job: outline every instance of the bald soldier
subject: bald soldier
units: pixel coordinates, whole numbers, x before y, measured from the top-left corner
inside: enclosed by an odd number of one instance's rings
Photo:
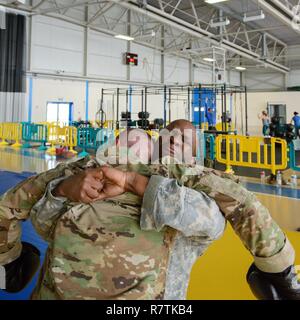
[[[190,168],[171,164],[168,168],[161,166],[156,167],[139,166],[138,171],[143,173],[143,179],[148,175],[151,179],[144,183],[145,189],[137,192],[134,188],[129,190],[136,193],[140,196],[144,193],[144,203],[150,194],[147,190],[159,190],[154,198],[156,205],[149,206],[148,210],[144,211],[147,217],[144,222],[144,227],[141,218],[141,224],[143,228],[148,230],[160,228],[164,226],[163,222],[172,217],[175,228],[182,226],[178,217],[182,217],[182,212],[188,212],[188,205],[184,209],[185,202],[175,200],[180,198],[183,188],[177,182],[199,191],[203,191],[216,200],[224,215],[229,221],[246,246],[254,256],[255,264],[249,269],[248,280],[253,291],[260,298],[299,299],[299,288],[295,287],[295,275],[292,269],[294,255],[293,250],[285,236],[276,224],[270,217],[268,212],[256,199],[229,176],[215,171],[194,166],[194,172],[192,176]],[[61,192],[66,195],[68,191],[62,191],[68,183],[66,178],[56,190],[58,196]],[[174,152],[176,148],[180,148],[180,141],[175,141],[168,151]],[[161,180],[156,175],[165,175],[177,180]],[[176,125],[182,129],[187,123],[177,121]],[[114,192],[122,190],[121,186],[114,182],[113,186],[117,188]],[[182,259],[184,255],[180,255],[183,264],[187,260],[190,267],[191,259]],[[138,181],[142,176],[136,175],[134,181]],[[176,237],[171,237],[172,241],[176,243]],[[168,201],[171,197],[172,200],[168,208]],[[189,233],[188,228],[185,232],[186,237]],[[170,194],[178,195],[174,199]],[[133,183],[134,187],[142,184]],[[173,260],[171,255],[169,262]],[[110,170],[106,168],[103,172]],[[294,287],[291,286],[294,280]],[[174,207],[174,203],[178,204]]]

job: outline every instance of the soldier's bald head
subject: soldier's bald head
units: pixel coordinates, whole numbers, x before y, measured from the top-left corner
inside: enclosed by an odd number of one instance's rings
[[[194,162],[194,158],[196,155],[196,130],[192,123],[187,120],[179,119],[169,124],[166,128],[161,130],[159,138],[154,146],[153,157],[154,160],[161,160],[167,157],[175,158],[179,163],[183,162],[189,164]]]
[[[176,129],[180,129],[182,131],[186,129],[190,129],[196,132],[196,130],[194,126],[190,121],[183,119],[179,119],[170,123],[166,128],[171,131],[171,130]]]
[[[191,145],[192,149],[193,156],[196,156],[196,129],[194,125],[189,121],[184,119],[179,119],[170,123],[166,128],[167,129],[170,131],[174,130],[175,129],[179,129],[182,133],[184,139],[185,137],[185,141],[183,141],[183,143]],[[185,134],[190,130],[191,132],[191,136],[189,139],[190,134]],[[191,139],[192,139],[192,141],[188,141]]]

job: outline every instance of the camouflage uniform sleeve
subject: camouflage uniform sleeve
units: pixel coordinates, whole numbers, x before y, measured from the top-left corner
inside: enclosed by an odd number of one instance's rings
[[[0,265],[8,264],[18,258],[22,249],[21,240],[21,229],[20,222],[29,218],[31,209],[44,194],[49,182],[55,179],[68,175],[73,174],[83,169],[89,162],[91,158],[87,157],[72,162],[62,163],[55,168],[25,180],[13,188],[7,191],[4,195],[0,197]]]
[[[210,198],[214,199],[227,220],[230,224],[245,246],[251,253],[254,257],[255,263],[257,267],[266,272],[281,272],[294,263],[295,259],[295,252],[285,234],[271,216],[267,208],[262,205],[255,195],[238,183],[235,178],[225,175],[219,171],[202,168],[202,172],[195,171],[195,175],[185,176],[181,176],[182,170],[178,170],[174,167],[173,173],[181,182],[184,185],[199,191],[205,192]],[[177,172],[181,172],[179,176]]]
[[[21,226],[19,220],[15,219],[15,212],[9,208],[0,206],[0,266],[7,264],[13,261],[18,258],[20,254],[22,249],[21,240],[20,241],[21,235]]]
[[[210,199],[206,194],[191,189],[178,184],[177,180],[154,175],[150,180],[145,193],[141,210],[141,228],[144,230],[153,230],[160,231],[166,226],[171,227],[181,232],[186,237],[194,237],[195,242],[197,237],[200,243],[203,239],[210,240],[218,239],[223,233],[225,228],[225,220],[214,200]]]
[[[57,220],[63,213],[67,211],[67,207],[68,199],[63,197],[54,197],[52,192],[58,184],[62,181],[66,179],[66,177],[62,177],[54,180],[49,183],[47,187],[46,191],[42,198],[34,205],[30,213],[30,217],[33,225],[40,236],[46,241],[50,241],[51,230],[52,230]]]

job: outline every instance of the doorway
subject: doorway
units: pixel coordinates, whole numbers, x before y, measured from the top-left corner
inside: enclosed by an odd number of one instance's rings
[[[73,103],[71,102],[48,102],[47,105],[47,122],[55,122],[64,125],[69,125],[69,123],[73,121]]]
[[[286,106],[285,104],[277,103],[279,104],[273,103],[268,103],[268,105],[267,110],[270,118],[275,117],[276,117],[279,119],[279,123],[282,124],[286,124],[287,122]]]

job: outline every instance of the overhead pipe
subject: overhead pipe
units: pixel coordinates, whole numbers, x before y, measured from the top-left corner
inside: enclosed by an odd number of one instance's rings
[[[268,12],[274,17],[278,19],[283,23],[293,29],[296,33],[300,34],[300,27],[296,28],[293,26],[294,22],[293,20],[294,18],[293,12],[289,10],[282,4],[278,1],[272,0],[258,0],[258,4],[264,9]]]
[[[294,13],[281,2],[278,0],[271,0],[272,4],[273,3],[279,8],[287,14],[293,19]]]

